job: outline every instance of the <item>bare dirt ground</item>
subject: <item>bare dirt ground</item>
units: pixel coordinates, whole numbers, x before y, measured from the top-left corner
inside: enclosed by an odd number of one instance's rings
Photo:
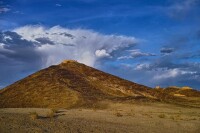
[[[131,104],[113,103],[109,104],[109,108],[103,110],[95,109],[69,109],[71,110],[64,109],[60,109],[55,113],[53,117],[49,117],[48,115],[51,110],[50,109],[32,108],[10,108],[0,109],[0,133],[41,133],[45,132],[58,133],[88,133],[92,132],[97,133],[200,133],[200,108],[195,108],[183,107],[167,104],[156,103],[140,104]],[[39,116],[36,120],[31,119],[30,112],[36,112]]]

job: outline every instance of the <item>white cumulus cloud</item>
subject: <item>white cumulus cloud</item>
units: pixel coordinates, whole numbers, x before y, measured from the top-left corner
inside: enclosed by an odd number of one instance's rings
[[[72,29],[64,28],[59,26],[55,26],[50,28],[48,28],[41,26],[34,26],[30,25],[30,26],[19,27],[19,28],[12,30],[23,37],[22,38],[28,41],[35,42],[36,51],[37,51],[43,55],[42,57],[41,57],[45,65],[44,67],[54,64],[58,64],[60,62],[65,59],[73,59],[91,66],[94,66],[97,59],[104,58],[110,56],[111,58],[113,52],[120,49],[134,45],[137,43],[137,39],[133,37],[124,36],[120,35],[107,35],[96,32],[91,30],[83,29]]]
[[[107,57],[111,56],[109,55],[111,54],[107,53],[108,52],[104,49],[100,50],[96,50],[95,55],[100,58]]]
[[[59,4],[56,4],[57,7],[61,7],[63,5]]]
[[[154,76],[154,79],[161,80],[161,79],[174,78],[179,77],[177,76],[188,75],[186,74],[192,75],[198,72],[192,71],[187,71],[176,68],[175,69],[163,70],[163,72],[161,73],[156,73],[158,74]]]

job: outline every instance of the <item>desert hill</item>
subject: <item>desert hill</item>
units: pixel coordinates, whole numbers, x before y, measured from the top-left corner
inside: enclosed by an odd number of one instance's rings
[[[72,60],[66,60],[61,63],[62,64],[51,66],[48,68],[39,71],[7,87],[0,91],[0,107],[37,107],[44,108],[48,107],[55,108],[66,108],[86,106],[92,106],[101,101],[106,100],[110,100],[114,101],[119,100],[142,99],[146,99],[150,101],[181,101],[187,99],[186,97],[199,97],[200,92],[187,89],[180,91],[177,90],[177,88],[172,91],[171,89],[152,89],[148,87],[135,83],[128,81],[85,65]],[[185,95],[181,98],[182,93],[189,90],[191,95]],[[199,103],[195,102],[195,107]],[[179,91],[181,94],[177,95]]]
[[[93,103],[104,99],[108,99],[128,97],[152,97],[149,92],[151,90],[148,87],[131,82],[103,72],[87,66],[78,62],[70,60],[64,60],[61,64],[50,67],[37,72],[7,87],[0,92],[0,106],[3,107],[67,107],[80,106],[86,104],[93,104]]]

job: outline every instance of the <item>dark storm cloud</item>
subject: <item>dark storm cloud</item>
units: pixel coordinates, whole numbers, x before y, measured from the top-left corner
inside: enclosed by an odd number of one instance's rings
[[[49,39],[50,38],[44,37],[42,38],[36,38],[35,40],[39,42],[41,44],[47,44],[54,45],[54,42]]]
[[[74,35],[64,32],[62,33],[52,33],[52,35],[63,35],[72,39],[76,38],[75,37]],[[46,34],[48,34],[47,32]]]
[[[74,44],[63,44],[61,45],[68,46],[72,46],[72,47],[76,45]]]
[[[149,57],[156,56],[156,54],[152,53],[141,52],[139,49],[136,49],[132,50],[126,50],[129,52],[128,55],[118,57],[118,59],[130,59],[144,57]]]
[[[0,32],[0,43],[1,43],[5,44],[4,48],[7,49],[17,49],[30,47],[34,47],[34,42],[29,41],[22,38],[22,36],[21,36],[15,32],[7,31],[5,32]]]
[[[38,46],[38,43],[36,42],[29,41],[25,39],[24,39],[18,34],[15,32],[7,31],[5,32],[0,32],[0,44],[4,44],[2,46],[2,48],[0,48],[0,55],[2,55],[8,58],[18,61],[27,62],[31,62],[38,59],[40,55],[36,52],[35,47]],[[47,40],[43,40],[43,42],[47,42]]]
[[[5,32],[0,32],[0,84],[3,86],[11,82],[23,77],[22,75],[24,75],[24,76],[33,72],[40,69],[42,62],[41,54],[36,51],[34,46],[38,44],[24,39],[18,34],[15,32],[7,31]]]
[[[169,54],[175,51],[174,50],[173,48],[162,48],[160,51],[160,52],[165,54]]]
[[[67,33],[63,32],[65,33],[60,33],[60,35],[65,35],[63,36],[69,37],[73,39],[75,36],[68,33]]]

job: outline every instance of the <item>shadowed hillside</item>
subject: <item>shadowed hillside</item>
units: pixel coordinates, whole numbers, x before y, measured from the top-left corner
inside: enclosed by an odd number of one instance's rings
[[[87,107],[91,107],[100,101],[106,100],[110,100],[117,101],[115,100],[145,99],[149,101],[157,100],[158,101],[164,101],[173,100],[178,101],[179,99],[183,99],[171,93],[173,91],[168,92],[169,89],[152,89],[148,87],[131,82],[109,74],[103,72],[72,60],[64,60],[61,64],[52,66],[37,72],[11,85],[0,91],[0,107],[53,107],[51,108],[58,107],[64,108],[79,107],[83,106]],[[194,92],[197,97],[199,96],[199,92]],[[191,93],[190,93],[193,97],[193,89]]]

